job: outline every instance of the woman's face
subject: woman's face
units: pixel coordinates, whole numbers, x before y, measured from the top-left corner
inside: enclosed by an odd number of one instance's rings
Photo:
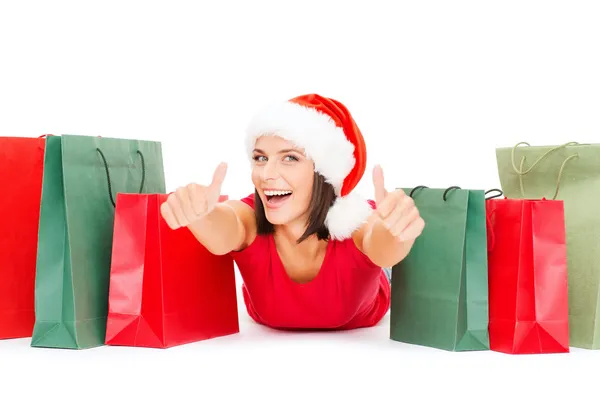
[[[276,136],[262,136],[257,139],[253,153],[252,181],[263,203],[267,220],[274,225],[290,224],[292,222],[299,220],[306,222],[314,178],[314,166],[313,161],[305,157],[303,149],[294,147],[291,142]]]

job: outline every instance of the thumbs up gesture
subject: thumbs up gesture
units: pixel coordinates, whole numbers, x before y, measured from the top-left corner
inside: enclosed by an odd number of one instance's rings
[[[193,183],[177,189],[174,193],[170,194],[166,202],[161,205],[161,214],[171,229],[175,229],[188,226],[199,220],[211,212],[218,203],[222,185],[224,181],[227,169],[226,163],[220,163],[213,174],[212,184],[205,186]]]
[[[401,190],[396,190],[390,193],[385,189],[383,171],[379,165],[373,169],[373,182],[375,191],[376,211],[382,224],[391,234],[394,237],[400,241],[412,241],[420,235],[424,227],[424,221],[414,203],[413,199]]]

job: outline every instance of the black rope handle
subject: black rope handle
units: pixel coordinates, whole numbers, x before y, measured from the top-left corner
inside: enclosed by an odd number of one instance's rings
[[[457,189],[462,189],[458,186],[452,186],[448,188],[447,188],[444,193],[443,196],[443,200],[446,201],[447,201],[447,197],[446,199],[447,194],[450,190]]]
[[[96,148],[101,157],[103,161],[107,177],[109,197],[113,206],[116,207],[116,203],[113,197],[112,192],[112,188],[109,170],[107,161],[102,151],[98,148]],[[142,176],[141,185],[138,193],[141,193],[143,189],[145,181],[145,174],[146,176],[145,167],[145,162],[144,157],[141,151],[137,150],[137,154],[140,156],[142,165]]]
[[[450,190],[455,189],[462,189],[458,186],[452,186],[448,188],[447,188],[444,193],[443,196],[443,200],[446,201],[447,201],[447,194]],[[417,186],[411,190],[409,196],[412,197],[415,191],[419,189],[429,188],[427,186],[421,185],[419,186]]]
[[[503,195],[503,194],[502,190],[494,188],[492,189],[490,189],[485,192],[485,199],[491,199],[499,197]],[[492,192],[498,192],[498,194],[490,196],[487,196],[487,195]]]
[[[503,194],[502,190],[495,188],[491,189],[490,189],[485,192],[486,199],[494,198],[502,196]],[[450,190],[457,189],[461,189],[461,187],[457,186],[451,186],[446,189],[443,194],[443,200],[447,202],[447,195]],[[415,191],[419,189],[428,188],[427,186],[422,185],[418,186],[417,186],[410,191],[409,197],[412,197]],[[498,194],[490,196],[486,196],[492,192],[497,192]]]
[[[411,197],[411,199],[413,195],[416,190],[421,189],[427,188],[429,187],[422,185],[420,185],[412,189],[410,193],[409,192],[409,197]]]

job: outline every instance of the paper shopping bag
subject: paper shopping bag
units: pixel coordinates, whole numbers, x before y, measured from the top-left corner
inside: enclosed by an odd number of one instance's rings
[[[490,199],[486,201],[490,228],[488,259],[489,272],[490,346],[491,350],[512,354],[557,353],[569,351],[568,292],[564,209],[562,201],[548,200]]]
[[[165,190],[161,147],[160,142],[68,135],[47,137],[39,230],[35,290],[35,304],[36,318],[31,345],[37,347],[51,347],[76,349],[93,347],[104,344],[108,305],[108,293],[116,193],[157,193]]]
[[[392,269],[392,276],[390,322],[390,336],[392,340],[453,351],[489,350],[488,325],[488,296],[485,195],[483,190],[464,190],[452,187],[447,189],[403,189],[407,194],[411,195],[425,222],[425,227],[421,235],[417,238],[409,255]]]
[[[1,226],[0,237],[0,339],[31,337],[35,318],[34,309],[34,287],[38,225],[42,181],[45,140],[41,138],[9,137],[0,137],[0,219]]]
[[[113,345],[164,348],[232,334],[239,331],[234,269],[233,260],[229,255],[218,256],[211,253],[195,238],[188,228],[171,230],[161,216],[160,205],[167,199],[167,195],[159,194],[146,195],[118,194],[117,201],[110,281],[108,317],[106,335],[106,344]]]
[[[563,201],[565,216],[569,297],[570,346],[591,349],[600,349],[600,241],[600,144],[587,144],[567,143],[557,146],[529,146],[525,143],[520,143],[513,147],[501,148],[496,149],[498,171],[502,190],[507,197],[513,199],[554,199]]]

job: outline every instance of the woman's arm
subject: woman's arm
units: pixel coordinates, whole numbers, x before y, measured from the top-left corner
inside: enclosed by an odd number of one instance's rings
[[[197,221],[190,224],[188,228],[196,238],[201,243],[212,253],[216,255],[221,255],[226,254],[234,250],[240,250],[246,247],[254,238],[256,234],[256,223],[254,213],[251,207],[241,201],[233,200],[217,204],[211,212]]]
[[[171,229],[175,230],[182,227],[187,227],[198,240],[213,254],[222,255],[243,248],[256,234],[256,225],[253,209],[242,201],[227,201],[221,202],[221,189],[228,166],[221,162],[214,172],[212,183],[207,186],[192,183],[184,187],[179,188],[168,196],[166,201],[161,205],[161,214]]]

